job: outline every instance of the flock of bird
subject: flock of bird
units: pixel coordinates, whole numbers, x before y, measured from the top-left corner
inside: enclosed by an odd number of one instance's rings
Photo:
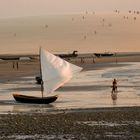
[[[129,19],[129,15],[131,15],[132,18],[133,16],[133,20],[136,20],[137,19],[137,15],[139,15],[140,13],[139,11],[135,11],[129,10],[126,16],[125,14],[123,17],[123,19]],[[81,18],[83,21],[86,20],[88,15],[93,14],[91,15],[96,15],[96,13],[94,12],[90,13],[87,11],[86,10],[84,14],[82,14]],[[106,22],[107,23],[108,22],[104,19],[106,18],[101,18],[101,25],[104,26]],[[87,33],[83,33],[83,40],[86,40],[88,37]],[[117,14],[120,14],[121,13],[120,10],[115,10],[113,11]],[[95,29],[96,30],[92,31],[92,34],[97,35],[98,31]],[[107,27],[112,27],[112,23],[109,23],[105,25],[109,26]],[[48,24],[45,24],[44,27],[46,29],[49,27]],[[75,19],[73,16],[72,19],[73,23],[75,20]],[[14,37],[18,36],[17,35],[17,33],[14,33]],[[122,14],[121,15],[122,17]]]
[[[137,14],[138,16],[140,13],[139,11],[133,11],[129,10],[127,15],[124,15],[123,18],[125,19],[129,19],[129,14],[132,18],[133,17],[134,22],[137,18]],[[86,20],[86,16],[90,14],[96,15],[95,12],[89,13],[87,10],[83,16],[82,14],[82,19],[85,20]],[[106,21],[105,18],[102,18],[101,22],[102,26],[104,26]],[[120,14],[121,13],[120,10],[114,10],[115,13]],[[83,36],[84,41],[85,40],[89,37],[85,34]],[[112,27],[112,23],[108,23],[108,27]],[[97,30],[95,30],[93,32],[95,36],[97,34]],[[74,19],[72,16],[72,21],[74,21]]]
[[[136,16],[140,14],[140,11],[137,11],[133,10],[135,11],[129,10],[128,12],[129,16],[131,14],[132,15],[134,20],[138,19],[137,18]],[[121,12],[119,10],[115,10],[114,12],[119,14]],[[124,19],[128,19],[130,17],[126,16],[123,16]]]

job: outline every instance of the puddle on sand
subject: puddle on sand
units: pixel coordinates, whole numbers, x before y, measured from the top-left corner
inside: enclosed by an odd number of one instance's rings
[[[69,134],[59,135],[42,135],[37,134],[33,135],[16,135],[6,136],[0,137],[0,139],[9,139],[20,140],[33,139],[37,140],[35,139],[41,139],[52,140],[56,139],[67,140],[75,139],[75,137],[74,136]]]
[[[136,136],[131,135],[130,132],[126,132],[128,131],[124,132],[120,132],[114,133],[110,132],[106,132],[105,135],[106,138],[112,138],[123,139],[128,140],[129,139],[133,139],[135,136],[136,139],[140,139],[140,136],[138,135],[134,135]]]
[[[140,121],[121,121],[121,123],[113,122],[99,121],[86,121],[84,122],[77,122],[78,124],[82,124],[90,126],[106,126],[110,127],[121,126],[134,125],[140,125]]]

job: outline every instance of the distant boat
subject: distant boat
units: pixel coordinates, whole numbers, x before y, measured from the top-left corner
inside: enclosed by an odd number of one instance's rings
[[[59,57],[64,58],[70,58],[77,57],[79,55],[77,54],[78,52],[79,51],[75,50],[70,54],[60,54]]]
[[[24,103],[31,103],[44,104],[48,104],[54,102],[58,97],[57,95],[49,96],[44,97],[44,93],[48,94],[49,95],[54,91],[59,88],[59,87],[63,85],[71,79],[74,75],[82,70],[82,68],[72,64],[50,53],[46,51],[42,48],[40,48],[40,70],[42,79],[41,82],[41,91],[42,97],[29,96],[17,94],[13,94],[13,98],[14,97],[16,101]]]
[[[97,57],[104,57],[113,56],[115,54],[111,53],[95,53],[93,54]]]

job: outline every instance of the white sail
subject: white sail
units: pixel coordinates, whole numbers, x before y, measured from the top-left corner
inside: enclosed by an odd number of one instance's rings
[[[48,52],[41,48],[40,52],[41,66],[42,77],[44,89],[45,94],[46,93],[50,93],[54,91],[65,83],[69,81],[73,76],[75,74],[81,71],[82,69],[82,68],[72,64],[52,54]]]

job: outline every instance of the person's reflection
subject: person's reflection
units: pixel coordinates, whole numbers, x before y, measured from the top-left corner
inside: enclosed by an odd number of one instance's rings
[[[111,93],[111,97],[113,102],[113,105],[116,105],[117,103],[117,93]]]

